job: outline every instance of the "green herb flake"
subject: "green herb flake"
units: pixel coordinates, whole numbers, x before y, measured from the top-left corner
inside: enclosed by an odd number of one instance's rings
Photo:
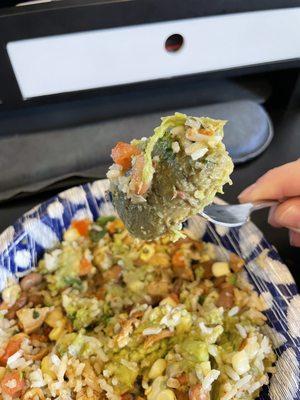
[[[92,242],[96,243],[100,242],[98,241],[103,238],[107,232],[106,229],[104,229],[101,231],[93,230],[93,229],[89,231],[89,236],[92,241]]]
[[[233,273],[228,279],[229,283],[233,285],[234,287],[237,283],[237,274],[235,274]]]
[[[96,222],[96,224],[102,227],[105,227],[109,221],[110,222],[111,222],[115,220],[116,218],[117,217],[110,215],[112,216],[103,216],[98,218]]]
[[[81,279],[72,277],[66,277],[65,276],[64,281],[67,286],[71,286],[76,289],[81,290],[82,290],[83,286]]]
[[[33,311],[33,315],[32,313],[33,319],[38,319],[40,317],[40,313],[38,311],[34,310]]]

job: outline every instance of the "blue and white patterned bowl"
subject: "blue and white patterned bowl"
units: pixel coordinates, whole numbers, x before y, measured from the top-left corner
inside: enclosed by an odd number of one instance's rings
[[[267,333],[272,340],[278,357],[277,364],[277,371],[271,379],[269,387],[264,389],[260,399],[283,400],[291,400],[300,399],[300,371],[300,296],[292,276],[287,268],[281,261],[277,252],[264,238],[262,234],[253,224],[249,223],[238,229],[226,229],[204,222],[197,216],[187,222],[188,227],[198,237],[216,244],[227,250],[234,251],[246,260],[248,277],[255,288],[265,299],[268,306],[266,313],[268,320]],[[89,218],[94,219],[100,215],[115,214],[111,201],[107,196],[108,180],[101,180],[93,183],[72,188],[45,202],[28,212],[13,225],[6,229],[0,236],[0,290],[4,288],[8,278],[12,276],[21,277],[34,267],[45,251],[56,245],[62,238],[63,233],[73,219]]]

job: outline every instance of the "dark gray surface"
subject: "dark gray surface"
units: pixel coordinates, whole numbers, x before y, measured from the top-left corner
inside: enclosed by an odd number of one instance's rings
[[[129,117],[113,119],[92,124],[65,129],[58,129],[46,132],[44,131],[0,137],[0,170],[6,173],[0,175],[0,200],[6,200],[22,193],[32,193],[63,179],[74,176],[95,179],[104,177],[108,167],[111,162],[110,155],[111,149],[117,141],[122,140],[128,142],[133,139],[151,135],[154,128],[160,124],[161,112]],[[229,102],[190,108],[182,108],[178,110],[189,115],[200,116],[208,116],[218,119],[227,119],[228,121],[224,129],[224,141],[229,152],[235,163],[244,162],[256,156],[266,149],[272,139],[273,131],[272,125],[266,112],[262,106],[253,101],[241,100],[242,101]],[[176,110],[165,111],[165,115],[173,114]]]

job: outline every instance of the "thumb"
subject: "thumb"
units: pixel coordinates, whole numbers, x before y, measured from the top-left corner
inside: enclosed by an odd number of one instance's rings
[[[290,197],[300,196],[300,161],[299,159],[295,161],[270,170],[260,178],[252,185],[242,192],[239,196],[240,202],[250,202],[260,200],[278,200]]]
[[[272,209],[269,215],[269,223],[276,227],[285,227],[300,233],[300,197],[296,198],[292,198],[285,201]]]

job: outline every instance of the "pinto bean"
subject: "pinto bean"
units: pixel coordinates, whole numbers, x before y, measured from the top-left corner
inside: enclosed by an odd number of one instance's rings
[[[224,276],[220,276],[222,277],[215,278],[214,282],[214,286],[217,288],[220,288],[225,282],[226,281],[226,277]]]
[[[4,316],[8,319],[14,319],[16,316],[16,311],[17,311],[26,305],[27,301],[27,295],[25,292],[21,292],[21,293],[19,297],[14,304],[9,310],[7,314]]]
[[[201,263],[201,265],[204,268],[203,279],[211,279],[213,277],[212,270],[212,266],[213,262],[211,261],[208,261]]]
[[[42,275],[36,272],[32,272],[24,277],[22,279],[20,282],[21,289],[25,291],[30,289],[32,287],[36,286],[41,283],[42,279]]]
[[[189,393],[185,391],[181,391],[176,389],[174,390],[176,397],[176,399],[179,400],[189,400]]]
[[[36,293],[30,293],[28,296],[28,303],[30,303],[34,306],[43,305],[44,303],[44,298],[42,294]]]
[[[241,271],[245,264],[244,260],[234,253],[231,253],[230,256],[229,260],[231,269],[235,272],[237,272]]]
[[[234,304],[234,299],[233,286],[229,284],[223,284],[222,287],[221,291],[220,291],[218,300],[217,301],[217,305],[218,307],[222,307],[226,309],[232,308]]]
[[[41,349],[38,353],[34,354],[29,354],[25,353],[24,356],[24,357],[27,361],[30,360],[37,361],[41,360],[48,354],[49,350],[48,348],[41,348]]]

